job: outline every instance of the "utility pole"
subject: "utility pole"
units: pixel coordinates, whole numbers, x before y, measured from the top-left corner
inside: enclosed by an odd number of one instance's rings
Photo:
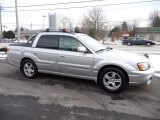
[[[47,16],[43,15],[42,14],[43,20],[43,31],[44,29],[44,18]]]
[[[16,20],[17,32],[17,39],[19,43],[20,41],[20,31],[19,24],[18,11],[17,0],[15,0],[15,6],[16,16]]]
[[[32,31],[32,23],[31,21],[30,28]]]
[[[0,29],[1,31],[0,42],[2,42],[3,37],[3,33],[2,22],[2,18],[1,13],[2,9],[1,2],[0,0]]]

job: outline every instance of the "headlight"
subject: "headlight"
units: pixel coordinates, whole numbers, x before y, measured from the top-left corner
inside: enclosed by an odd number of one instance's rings
[[[149,69],[150,67],[149,63],[138,63],[137,65],[140,71],[145,71]]]

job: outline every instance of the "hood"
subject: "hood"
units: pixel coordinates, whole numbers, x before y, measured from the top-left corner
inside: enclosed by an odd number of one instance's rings
[[[113,49],[109,51],[104,51],[97,53],[97,56],[102,58],[102,59],[117,60],[121,60],[127,62],[133,62],[131,63],[136,62],[136,63],[141,62],[149,62],[149,59],[144,56],[129,52],[118,50]]]

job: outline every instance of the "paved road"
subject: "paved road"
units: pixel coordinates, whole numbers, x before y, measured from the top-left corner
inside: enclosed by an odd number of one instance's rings
[[[0,41],[0,48],[7,47],[8,47],[10,43],[1,43]]]
[[[142,46],[138,45],[140,46],[136,46],[132,45],[134,46],[120,45],[105,45],[108,47],[114,48],[120,50],[128,51],[136,53],[145,53],[152,54],[156,54],[160,55],[160,45],[150,46],[151,47],[146,46]]]
[[[100,88],[93,82],[80,79],[71,78],[45,74],[41,74],[37,79],[31,80],[24,78],[20,71],[15,67],[8,65],[4,60],[0,60],[0,120],[156,120],[160,119],[160,78],[155,78],[150,86],[140,87],[131,86],[122,92],[118,94],[113,94],[106,92]]]
[[[132,52],[141,53],[147,53],[145,52],[149,53],[154,54],[152,53],[156,54],[160,54],[160,45],[156,45],[148,47],[149,46],[139,46],[141,45],[137,46],[133,45],[134,46],[120,45],[109,45],[105,44],[106,46],[121,50],[132,51]],[[10,45],[8,44],[13,44],[15,43],[0,43],[0,48],[4,47],[8,47]]]

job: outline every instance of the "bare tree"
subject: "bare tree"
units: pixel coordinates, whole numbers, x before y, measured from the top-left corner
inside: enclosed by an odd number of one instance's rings
[[[151,23],[150,24],[151,27],[160,27],[160,11],[158,10],[153,10],[155,11],[151,12],[149,18]]]
[[[136,30],[139,26],[139,22],[136,20],[134,20],[133,23],[129,24],[128,27],[130,34],[130,36],[134,37],[136,34]]]
[[[105,17],[101,8],[94,8],[88,12],[87,15],[84,15],[83,20],[81,25],[82,27],[82,32],[87,33],[87,34],[91,33],[94,34],[90,36],[97,38],[95,39],[102,39],[106,36],[107,32],[105,31],[107,31],[107,27],[105,25]]]
[[[128,31],[128,26],[127,22],[124,21],[122,24],[122,31]]]

